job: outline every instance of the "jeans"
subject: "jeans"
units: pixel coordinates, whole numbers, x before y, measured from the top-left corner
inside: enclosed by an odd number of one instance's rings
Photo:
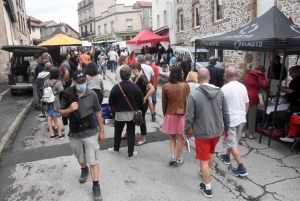
[[[120,147],[122,131],[126,123],[127,129],[127,134],[128,152],[128,157],[130,157],[132,156],[134,151],[135,137],[135,123],[134,125],[133,121],[115,121],[115,126],[114,124],[115,129],[114,136],[114,149],[115,151],[119,151]]]
[[[117,62],[115,61],[111,61],[112,65],[112,66],[111,70],[116,71],[117,67]]]
[[[106,66],[104,65],[99,65],[98,67],[98,71],[102,76],[102,73],[106,74]]]
[[[157,90],[156,88],[151,96],[152,98],[152,104],[156,105],[157,101],[156,96],[157,98]]]

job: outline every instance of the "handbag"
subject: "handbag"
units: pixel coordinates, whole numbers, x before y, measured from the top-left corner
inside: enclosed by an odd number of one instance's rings
[[[134,114],[134,117],[132,121],[138,126],[141,126],[143,122],[142,113],[140,110],[136,111],[133,108],[124,92],[120,84],[118,82],[118,85],[121,91],[129,106]]]
[[[267,91],[262,88],[261,89],[260,79],[259,77],[259,84],[260,90],[258,96],[259,100],[259,104],[262,106],[265,106],[267,97]]]

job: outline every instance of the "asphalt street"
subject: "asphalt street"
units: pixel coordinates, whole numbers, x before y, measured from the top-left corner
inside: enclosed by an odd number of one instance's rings
[[[112,147],[114,127],[106,125],[105,130],[106,139],[101,143],[101,149],[98,153],[100,168],[100,183],[104,200],[111,201],[170,200],[174,201],[189,200],[202,200],[206,199],[198,189],[198,185],[203,180],[199,174],[199,162],[195,158],[195,151],[193,141],[191,153],[183,151],[184,164],[178,168],[168,165],[169,155],[169,136],[160,132],[163,119],[161,104],[161,84],[158,89],[157,122],[151,122],[151,115],[147,113],[146,118],[148,134],[146,144],[134,149],[139,153],[138,157],[132,160],[127,160],[127,153],[126,140],[123,140],[119,155],[113,155],[107,152],[107,148]],[[80,168],[71,150],[68,138],[61,140],[50,140],[46,127],[45,119],[38,119],[39,112],[31,109],[18,131],[12,137],[0,156],[0,201],[30,200],[79,201],[92,200],[91,178],[84,184],[79,184]],[[240,150],[243,158],[243,162],[249,173],[247,177],[242,178],[233,176],[229,171],[229,167],[216,157],[211,172],[212,178],[213,200],[254,200],[271,201],[275,200],[294,201],[299,200],[300,192],[300,154],[291,151],[290,147],[273,140],[271,146],[267,146],[268,137],[263,137],[262,143],[258,144],[258,138],[252,140],[248,139],[241,139]],[[106,102],[110,90],[115,83],[114,78],[115,74],[108,71],[108,78],[104,81],[106,89],[104,103]],[[221,139],[216,149],[216,155],[224,152]],[[140,139],[139,130],[136,127],[136,141]],[[232,159],[231,165],[236,168],[236,163]],[[66,127],[65,133],[69,132]]]

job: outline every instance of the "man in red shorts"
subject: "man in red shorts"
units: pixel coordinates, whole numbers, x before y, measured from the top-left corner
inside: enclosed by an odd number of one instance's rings
[[[204,183],[200,183],[199,190],[207,197],[212,197],[212,191],[210,177],[210,169],[213,164],[215,149],[221,135],[224,134],[224,139],[228,139],[230,122],[228,107],[223,93],[219,87],[209,84],[210,76],[208,69],[202,67],[198,72],[198,78],[200,87],[196,88],[195,92],[190,94],[188,98],[187,108],[186,112],[184,132],[187,137],[191,125],[194,134],[196,147],[196,158],[200,160],[200,174],[202,174]]]

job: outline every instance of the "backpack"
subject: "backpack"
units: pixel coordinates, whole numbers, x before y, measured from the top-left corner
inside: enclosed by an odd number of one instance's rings
[[[53,85],[49,87],[49,86],[45,88],[44,87],[43,94],[43,101],[47,103],[51,103],[55,101],[55,96],[58,94],[54,95],[52,89],[52,87],[59,81],[56,81]]]

